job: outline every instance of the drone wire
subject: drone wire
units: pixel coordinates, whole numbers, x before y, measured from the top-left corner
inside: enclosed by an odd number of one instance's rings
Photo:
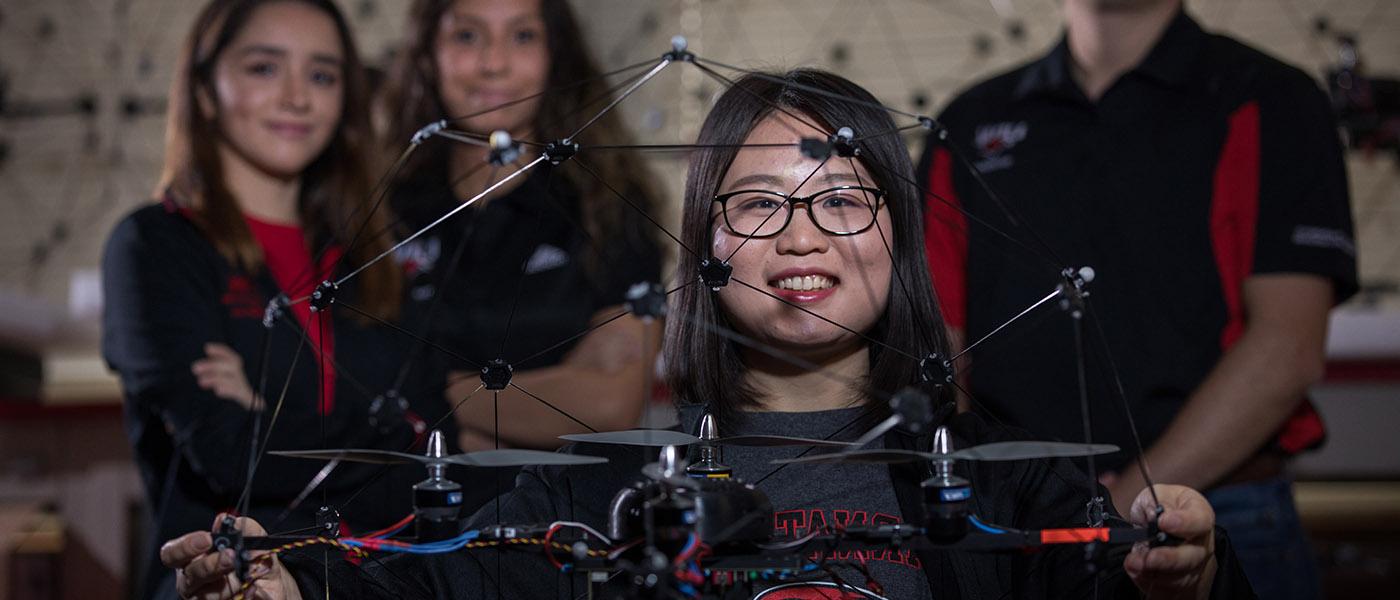
[[[1019,247],[1032,256],[1044,262],[1057,272],[1062,268],[1062,264],[1051,257],[1029,246],[1022,241],[1004,231],[960,205],[926,188],[913,179],[896,169],[888,167],[866,156],[869,164],[886,172],[905,183],[913,186],[926,198],[931,198],[956,211],[962,216],[1009,242],[1014,246]],[[967,228],[962,232],[967,234]]]
[[[642,86],[665,68],[672,63],[672,59],[668,57],[662,59],[639,80],[635,82],[620,95],[614,99],[605,107],[565,139],[571,140],[576,139],[580,134]]]
[[[1085,444],[1092,444],[1092,431],[1089,404],[1083,338],[1083,309],[1074,309],[1070,314],[1073,324],[1073,341],[1076,360],[1076,372],[1082,424]],[[1084,457],[1087,465],[1090,505],[1089,522],[1090,526],[1099,526],[1102,522],[1102,498],[1098,492],[1098,475],[1094,456],[1090,454]]]
[[[696,57],[693,61],[697,64],[707,64],[734,71],[763,80],[849,103],[885,111],[915,119],[923,119],[928,117],[922,115],[914,114],[878,103],[856,98],[851,98],[837,93],[778,77],[763,71],[752,70],[726,64],[712,59]]]
[[[443,129],[434,131],[432,135],[450,140],[455,141],[469,145],[486,148],[491,148],[491,144],[487,141],[473,136],[480,135],[467,132],[459,132]],[[527,143],[520,140],[512,140],[521,143]]]
[[[784,203],[779,205],[772,211],[749,233],[735,231],[734,233],[743,237],[738,246],[732,250],[722,262],[726,264],[751,240],[755,238],[756,232],[764,227],[784,206],[788,206],[788,226],[791,222],[792,215],[796,210],[788,199],[795,195],[809,181],[819,172],[823,169],[829,160],[828,157],[821,160],[817,166],[790,192],[784,195]],[[726,226],[728,226],[728,219],[726,215],[725,220]],[[809,205],[809,216],[811,216]],[[727,215],[727,206],[725,210]]]
[[[532,398],[563,416],[593,433],[598,433],[598,430],[549,402],[525,389],[512,381],[509,386],[519,391]]]
[[[418,144],[411,144],[400,153],[388,170],[384,172],[371,190],[372,207],[360,223],[344,251],[327,270],[327,274],[334,273],[354,251],[361,236],[388,195],[389,183],[407,161],[417,148]],[[326,254],[334,247],[334,243],[329,241],[319,248],[316,254],[298,277],[293,280],[296,284],[292,286],[292,290],[300,289],[317,278],[317,267]],[[363,204],[346,215],[345,222],[337,224],[342,230],[350,226],[350,222],[355,221],[363,209]]]
[[[664,226],[658,222],[649,214],[630,200],[609,183],[605,181],[592,169],[575,157],[571,162],[593,177],[619,199],[635,210],[645,219],[693,256],[699,258],[699,254],[687,245]]]
[[[578,151],[591,150],[625,150],[647,152],[691,151],[698,149],[716,149],[773,148],[799,148],[800,144],[782,143],[762,143],[754,144],[741,143],[737,144],[645,144],[581,145]]]
[[[477,369],[483,367],[479,363],[461,354],[444,347],[428,338],[415,333],[347,302],[338,299],[336,305],[344,307],[396,332],[409,337],[427,346],[452,358],[463,362]]]
[[[263,439],[260,444],[255,438],[252,442],[257,448],[256,457],[250,469],[248,478],[240,495],[240,500],[234,505],[247,507],[250,502],[249,498],[254,477],[261,462],[267,451],[267,447],[271,440],[273,430],[278,421],[283,406],[300,356],[305,343],[304,339],[299,341],[288,369],[288,376],[284,382],[271,416]]]
[[[879,222],[878,215],[880,209],[879,198],[876,198],[874,204],[875,208],[873,218],[874,228],[879,235],[883,246],[890,261],[891,269],[906,301],[913,312],[913,296],[895,257],[891,246],[884,231]],[[922,346],[921,350],[936,347],[934,336],[928,331],[928,324],[916,318],[915,326],[918,330]],[[865,184],[860,175],[854,158],[847,157],[848,163],[856,177],[858,186],[864,188]],[[947,359],[950,369],[953,358]],[[861,195],[869,195],[863,189]]]
[[[420,230],[408,236],[366,263],[355,269],[335,282],[338,287],[357,275],[365,269],[392,254],[403,246],[417,238],[457,213],[472,205],[496,189],[533,167],[546,160],[546,156],[541,155],[472,198],[462,203]]]
[[[632,313],[630,309],[624,309],[566,338],[515,362],[520,363],[526,363],[589,334],[608,324]],[[668,296],[697,283],[699,280],[691,280],[666,291],[664,295]]]
[[[527,271],[531,257],[526,257],[520,264],[516,284],[516,289],[512,299],[507,319],[496,356],[500,359],[504,354],[507,343],[510,339],[510,334],[525,286]],[[536,228],[540,225],[542,218],[539,210],[533,210]],[[552,181],[553,173],[552,169],[548,174]],[[499,438],[498,429],[496,434]]]
[[[251,431],[249,438],[249,450],[247,460],[247,473],[244,488],[248,487],[253,478],[258,446],[257,442],[261,432],[262,411],[258,409],[258,402],[266,403],[265,398],[268,381],[268,362],[271,345],[271,323],[265,323],[263,329],[261,346],[256,378],[258,382],[258,390],[248,410],[249,427]],[[235,505],[235,514],[247,514],[249,497],[247,494],[240,494],[239,502]],[[282,296],[280,295],[272,301],[277,302]]]
[[[770,109],[778,111],[788,117],[817,131],[824,130],[821,126],[811,121],[809,117],[797,113],[787,107],[780,105],[765,98],[753,91],[745,87],[737,87],[737,82],[710,68],[698,61],[690,62],[703,73],[719,81],[731,89],[739,89],[751,98],[767,105]]]
[[[737,278],[731,278],[731,282],[736,283],[743,287],[747,288],[774,299],[786,305],[859,337],[870,344],[886,349],[917,361],[920,357],[907,351],[871,337],[866,334],[858,332],[817,313],[808,308],[746,282]]]
[[[500,110],[550,94],[578,87],[613,76],[654,64],[655,59],[649,58],[648,59],[614,70],[568,84],[546,89],[539,92],[471,113],[456,117],[445,119],[450,122],[462,121]]]
[[[1102,325],[1093,309],[1089,297],[1084,297],[1084,306],[1108,365],[1114,384],[1114,390],[1121,403],[1138,459],[1134,461],[1138,466],[1139,471],[1153,500],[1154,506],[1160,509],[1162,505],[1157,496],[1154,483],[1149,471],[1145,458],[1145,453],[1139,432],[1112,352],[1108,344]]]
[[[860,142],[879,137],[900,133],[914,129],[924,128],[923,122],[902,126],[897,126],[877,133],[859,136],[852,139],[852,143]]]
[[[986,180],[981,170],[976,167],[958,145],[950,140],[945,127],[934,121],[935,131],[940,132],[935,137],[943,142],[943,146],[949,150],[949,154],[957,160],[972,177],[980,189],[1006,217],[1013,227],[1020,229],[1028,234],[1033,242],[1039,245],[1045,256],[1055,263],[1064,266],[1069,266],[1053,249],[1049,243],[1035,230],[1026,225],[1018,213],[1011,208],[991,186]]]
[[[1058,297],[1062,294],[1062,290],[1059,287],[1006,321],[999,325],[991,331],[972,343],[966,346],[949,359],[951,361],[957,360],[967,354],[972,350],[1005,329],[1031,313],[1048,302]]]

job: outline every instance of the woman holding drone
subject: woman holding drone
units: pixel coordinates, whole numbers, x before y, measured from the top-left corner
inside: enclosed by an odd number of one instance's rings
[[[837,76],[817,71],[796,71],[777,76],[746,75],[718,99],[702,129],[689,167],[682,240],[704,254],[682,254],[681,270],[706,277],[679,294],[670,310],[665,350],[671,383],[690,428],[698,411],[716,415],[725,434],[766,433],[848,440],[890,412],[884,401],[895,388],[924,385],[918,358],[945,351],[944,332],[923,259],[920,208],[905,150],[895,126],[867,91]],[[1188,487],[1161,485],[1139,497],[1127,518],[1136,525],[1155,524],[1181,543],[1148,549],[1145,544],[1096,575],[1085,570],[1081,545],[1050,547],[1032,555],[923,550],[891,561],[891,554],[821,557],[812,563],[845,562],[828,576],[837,586],[804,591],[816,597],[967,598],[1149,597],[1154,598],[1253,597],[1204,497]],[[775,451],[730,446],[724,454],[734,473],[770,497],[779,531],[794,539],[817,530],[815,515],[843,516],[845,522],[825,522],[834,531],[859,521],[892,523],[919,519],[921,467],[881,464],[772,466]],[[338,564],[329,583],[332,594],[368,597],[421,594],[442,598],[491,597],[571,597],[573,571],[553,569],[543,558],[517,554],[494,570],[490,555],[464,550],[427,556],[406,556],[357,569]],[[984,522],[1025,529],[1081,526],[1091,481],[1066,459],[1030,461],[958,463],[957,473],[970,481],[973,513]],[[547,524],[566,518],[596,529],[604,528],[612,495],[637,476],[641,463],[635,448],[582,444],[574,452],[609,456],[606,466],[527,469],[498,512],[484,509],[472,518],[471,530],[496,523]],[[227,554],[205,554],[210,534],[198,531],[166,543],[162,554],[168,565],[184,568],[181,589],[188,597],[223,598],[232,562]],[[258,562],[259,592],[271,598],[317,597],[326,586],[319,563],[288,555],[285,561]],[[950,396],[925,387],[935,397],[932,425],[946,427],[959,447],[1017,437],[971,413],[952,415]],[[801,138],[827,139],[845,127],[856,154],[798,153]],[[872,443],[886,449],[931,449],[931,439],[893,430]],[[727,277],[711,266],[727,259]],[[1123,523],[1110,509],[1108,523]],[[765,594],[763,583],[747,593]]]
[[[412,510],[402,488],[422,476],[419,469],[393,470],[386,478],[362,466],[341,465],[330,469],[253,452],[344,445],[409,450],[430,424],[448,413],[440,394],[442,373],[398,372],[411,342],[372,321],[397,319],[402,313],[402,274],[391,261],[370,265],[336,294],[369,316],[341,309],[313,312],[307,298],[322,280],[340,277],[388,249],[388,239],[356,235],[355,225],[373,233],[387,226],[383,214],[370,211],[368,92],[345,18],[330,0],[210,1],[197,17],[181,55],[170,94],[164,171],[155,202],[136,210],[116,226],[104,251],[103,357],[121,377],[128,433],[154,515],[154,543],[207,524],[220,511],[235,510],[282,531],[317,526],[320,506],[344,509],[348,529],[362,532],[387,526]],[[142,598],[172,595],[174,574],[159,567],[153,543]],[[407,411],[375,413],[376,400],[393,390],[414,401]],[[399,389],[396,378],[425,390]]]

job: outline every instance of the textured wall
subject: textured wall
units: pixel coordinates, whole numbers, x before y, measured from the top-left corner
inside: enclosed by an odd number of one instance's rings
[[[102,241],[115,218],[148,198],[160,164],[163,99],[176,51],[199,3],[182,0],[7,0],[0,8],[0,260],[0,293],[20,293],[57,306],[56,311],[94,314],[90,290]],[[746,67],[826,66],[862,82],[893,106],[917,112],[934,112],[956,91],[976,79],[1038,54],[1059,37],[1057,0],[851,0],[847,1],[711,0],[577,0],[576,5],[597,42],[597,54],[606,69],[626,65],[664,52],[673,33],[685,33],[697,54]],[[1332,30],[1358,33],[1363,54],[1374,71],[1400,75],[1400,2],[1389,0],[1188,0],[1188,8],[1210,28],[1229,32],[1320,76],[1335,54],[1331,40],[1317,33],[1316,20],[1325,19]],[[1356,157],[1350,161],[1365,279],[1370,282],[1400,280],[1400,171],[1389,157]],[[686,65],[669,68],[623,105],[629,119],[649,142],[687,142],[717,84]],[[341,0],[355,24],[363,53],[373,62],[382,64],[403,20],[404,0]],[[675,192],[684,165],[676,154],[652,157]]]

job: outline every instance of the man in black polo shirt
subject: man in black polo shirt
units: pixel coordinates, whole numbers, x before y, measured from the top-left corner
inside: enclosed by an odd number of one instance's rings
[[[1314,597],[1318,592],[1315,566],[1300,528],[1284,469],[1286,456],[1320,444],[1325,431],[1306,399],[1307,388],[1321,376],[1328,310],[1356,290],[1355,254],[1344,164],[1327,99],[1307,75],[1226,37],[1206,33],[1182,11],[1180,0],[1065,0],[1066,38],[1043,58],[974,87],[951,102],[939,120],[949,130],[946,142],[931,137],[919,170],[929,196],[926,241],[935,286],[957,340],[976,341],[1056,288],[1062,267],[1088,265],[1094,269],[1085,339],[1093,438],[1125,449],[1098,464],[1120,511],[1143,486],[1126,417],[1117,398],[1110,361],[1117,366],[1155,480],[1205,489],[1261,597]],[[965,375],[975,401],[1000,419],[1048,438],[1078,441],[1083,438],[1070,316],[1044,307],[973,350]],[[987,195],[949,146],[975,164],[1006,208]]]

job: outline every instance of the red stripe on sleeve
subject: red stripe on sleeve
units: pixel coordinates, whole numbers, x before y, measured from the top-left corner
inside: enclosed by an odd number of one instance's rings
[[[1260,161],[1259,126],[1259,111],[1257,103],[1251,101],[1230,114],[1227,136],[1215,172],[1211,213],[1211,239],[1229,320],[1222,332],[1220,342],[1222,350],[1229,349],[1244,331],[1243,282],[1252,270],[1259,195]]]
[[[945,148],[935,148],[928,175],[929,186],[925,216],[925,250],[936,294],[945,320],[950,327],[961,328],[966,327],[966,267],[968,244],[966,220],[960,211],[961,205],[953,184],[952,156]]]
[[[1229,319],[1221,334],[1220,344],[1222,351],[1228,350],[1243,334],[1245,327],[1242,285],[1253,269],[1255,238],[1259,207],[1259,186],[1261,169],[1260,114],[1257,102],[1249,102],[1230,114],[1227,135],[1215,173],[1211,211],[1211,239]],[[1311,403],[1304,399],[1281,427],[1275,442],[1287,453],[1296,453],[1318,445],[1325,436],[1325,427]]]

